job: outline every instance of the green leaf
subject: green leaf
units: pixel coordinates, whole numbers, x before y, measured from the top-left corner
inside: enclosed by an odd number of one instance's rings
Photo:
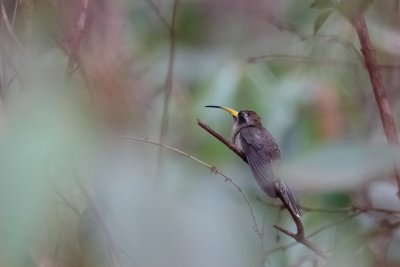
[[[333,6],[332,2],[330,1],[332,0],[316,0],[309,6],[312,8],[322,9],[325,8],[332,8]]]
[[[315,21],[314,26],[314,34],[318,32],[321,27],[325,22],[329,16],[331,14],[332,10],[327,10],[329,11],[325,11],[320,14]]]

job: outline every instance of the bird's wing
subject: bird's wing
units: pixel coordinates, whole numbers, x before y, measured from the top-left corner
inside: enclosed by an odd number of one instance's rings
[[[280,158],[280,152],[277,143],[267,131],[267,130],[254,127],[248,127],[242,129],[240,132],[241,144],[248,163],[257,182],[263,191],[269,196],[273,198],[280,198],[291,213],[301,218],[301,214],[296,202],[289,188],[285,182],[274,176],[273,170],[272,161]]]
[[[247,160],[251,170],[257,182],[263,191],[269,196],[276,199],[275,184],[275,180],[272,168],[272,159],[267,150],[266,146],[268,145],[265,139],[267,134],[260,129],[255,127],[245,127],[240,132],[241,144]]]

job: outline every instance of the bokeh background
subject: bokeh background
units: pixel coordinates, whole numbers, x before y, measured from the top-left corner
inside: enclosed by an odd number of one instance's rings
[[[394,145],[388,146],[356,33],[348,18],[362,13],[366,20],[395,121],[399,125],[400,62],[399,3],[392,0],[362,1],[184,0],[68,0],[1,0],[0,81],[0,266],[217,266],[400,266],[400,237],[396,230],[400,215],[400,208],[393,168],[399,161],[400,150]],[[203,108],[211,104],[256,111],[279,142],[282,150],[281,174],[304,209],[303,221],[306,234],[314,234],[309,238],[329,256],[328,263],[300,244],[285,247],[295,241],[274,229],[274,223],[294,232],[296,228],[287,212],[261,192],[244,162],[196,124],[198,118],[229,139],[232,120],[224,111]],[[195,160],[183,155],[179,151],[186,153],[221,171],[236,183],[249,199],[250,208],[244,196],[234,185]],[[176,148],[178,152],[141,140],[126,139],[127,136],[145,138]]]

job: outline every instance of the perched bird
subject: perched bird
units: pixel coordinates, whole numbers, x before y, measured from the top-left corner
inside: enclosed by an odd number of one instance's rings
[[[292,194],[286,183],[274,175],[273,168],[273,161],[280,160],[280,150],[278,144],[269,131],[263,127],[260,117],[253,111],[248,110],[238,111],[226,107],[209,105],[205,107],[223,109],[232,115],[234,122],[232,129],[232,142],[236,148],[244,154],[252,172],[258,184],[266,195],[272,198],[280,198],[291,214],[301,218],[301,214]]]

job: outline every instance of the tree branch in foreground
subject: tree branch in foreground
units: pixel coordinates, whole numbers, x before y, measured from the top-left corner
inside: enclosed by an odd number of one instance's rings
[[[297,229],[297,233],[293,233],[276,225],[274,225],[275,228],[285,234],[291,237],[308,248],[313,251],[321,257],[326,260],[327,258],[326,254],[309,240],[305,237],[304,232],[304,228],[300,218],[289,209],[286,205],[285,201],[282,201],[286,208],[289,212],[295,224]],[[246,157],[242,152],[235,148],[233,144],[225,138],[216,132],[210,127],[204,123],[198,120],[198,125],[221,142],[247,163]],[[282,198],[279,194],[278,197],[282,200]]]

